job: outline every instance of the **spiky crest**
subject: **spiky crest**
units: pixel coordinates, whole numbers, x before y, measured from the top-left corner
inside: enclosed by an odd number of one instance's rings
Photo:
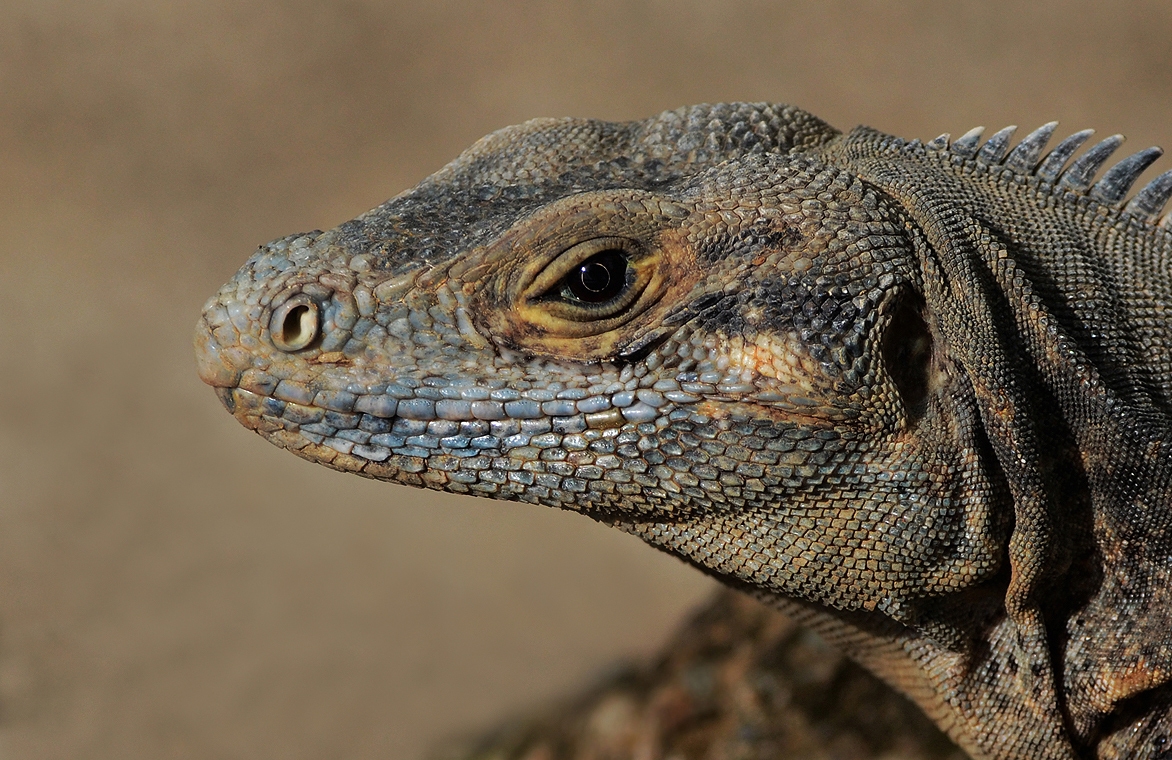
[[[1120,209],[1143,222],[1154,223],[1172,195],[1172,170],[1166,171],[1147,183],[1125,205],[1125,198],[1141,174],[1163,154],[1163,150],[1155,145],[1123,158],[1095,181],[1095,175],[1125,139],[1121,134],[1113,135],[1097,143],[1072,162],[1071,158],[1093,133],[1092,129],[1081,130],[1062,140],[1046,156],[1042,155],[1058,124],[1053,121],[1038,127],[1011,150],[1010,145],[1016,126],[1008,126],[998,131],[981,144],[984,127],[975,127],[953,142],[947,132],[926,143],[924,148],[934,151],[949,151],[953,156],[991,166],[1002,166],[1016,174],[1036,176],[1040,180],[1064,191],[1084,194],[1108,206]],[[1158,220],[1159,226],[1172,230],[1172,211]]]

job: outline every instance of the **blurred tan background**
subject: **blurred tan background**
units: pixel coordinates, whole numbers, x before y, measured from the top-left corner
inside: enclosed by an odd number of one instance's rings
[[[1172,6],[1166,2],[1106,3],[589,2],[559,3],[96,0],[7,0],[0,23],[0,655],[0,758],[415,758],[439,738],[480,726],[569,689],[619,660],[648,654],[711,587],[684,565],[577,516],[532,507],[433,495],[341,475],[288,456],[239,427],[195,377],[189,339],[200,305],[261,242],[295,231],[330,227],[414,184],[489,130],[541,115],[634,119],[688,103],[737,99],[791,101],[845,129],[862,122],[909,138],[1062,119],[1064,133],[1087,126],[1127,133],[1131,149],[1172,141]]]

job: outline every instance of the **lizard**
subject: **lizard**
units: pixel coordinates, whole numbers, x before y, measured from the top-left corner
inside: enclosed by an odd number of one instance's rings
[[[1161,150],[1149,147],[1099,172],[1123,140],[1116,134],[1078,153],[1092,131],[1076,132],[1047,151],[1057,123],[1046,124],[1014,144],[1014,128],[910,141],[863,126],[844,133],[797,107],[762,102],[689,106],[636,122],[541,118],[489,134],[414,188],[331,230],[292,235],[262,246],[205,305],[195,333],[198,372],[238,421],[280,447],[335,469],[401,484],[570,509],[629,533],[791,616],[903,693],[972,758],[1172,758],[1172,221],[1160,214],[1172,190],[1172,171],[1130,191]]]

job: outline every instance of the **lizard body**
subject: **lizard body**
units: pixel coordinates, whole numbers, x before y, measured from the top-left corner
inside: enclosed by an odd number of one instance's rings
[[[196,334],[200,373],[238,420],[280,446],[337,469],[415,486],[571,508],[638,536],[804,622],[916,702],[954,741],[976,758],[1172,757],[1172,233],[1156,218],[1172,189],[1167,172],[1125,201],[1133,181],[1160,153],[1143,150],[1093,178],[1122,138],[1109,138],[1070,160],[1089,133],[1078,133],[1045,154],[1053,123],[1011,146],[1012,130],[920,143],[859,128],[845,135],[800,109],[761,103],[682,108],[636,123],[544,118],[494,133],[410,191],[331,231],[292,236],[262,247],[206,306]]]

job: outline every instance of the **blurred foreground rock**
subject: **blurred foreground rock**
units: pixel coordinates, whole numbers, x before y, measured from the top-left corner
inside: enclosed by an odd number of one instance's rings
[[[725,590],[687,621],[654,663],[616,673],[584,693],[544,710],[519,718],[485,734],[452,742],[431,755],[433,760],[782,760],[792,757],[813,760],[962,760],[965,756],[908,701],[785,616],[740,593]]]

